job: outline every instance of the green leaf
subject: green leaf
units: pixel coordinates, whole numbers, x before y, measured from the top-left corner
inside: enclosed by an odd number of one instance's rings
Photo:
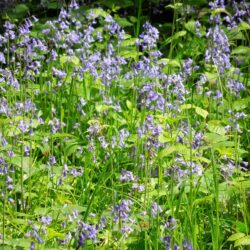
[[[133,26],[133,22],[132,24],[131,22],[126,19],[128,18],[122,18],[117,16],[113,19],[123,28],[124,28],[128,27]]]
[[[23,247],[25,249],[29,249],[30,244],[30,240],[29,239],[21,238],[18,238],[14,239],[5,239],[5,244],[6,244],[13,247],[15,250],[17,246],[19,247]]]
[[[216,73],[205,72],[205,75],[208,82],[212,84],[215,84],[218,77],[218,74]]]
[[[173,4],[170,4],[164,7],[167,8],[178,9],[182,8],[183,4],[181,3],[177,3]]]
[[[28,14],[29,8],[28,9],[27,5],[23,4],[20,4],[16,5],[16,6],[14,10],[14,13],[19,15],[23,15],[24,16],[27,12]]]
[[[208,115],[209,114],[208,111],[205,110],[199,107],[195,107],[195,112],[199,115],[203,117],[205,119]]]
[[[47,235],[49,239],[52,239],[56,237],[62,238],[61,239],[65,237],[66,236],[62,233],[60,233],[51,228],[47,228],[47,231],[48,235]]]
[[[175,59],[163,58],[159,60],[159,62],[165,64],[167,66],[178,67],[180,68],[181,66],[178,60]]]
[[[222,126],[220,125],[220,121],[216,120],[212,120],[208,122],[208,126],[207,127],[209,131],[220,135],[224,135],[226,134],[226,130],[225,130],[224,126]]]
[[[223,135],[219,135],[215,133],[206,133],[205,135],[205,139],[208,143],[213,144],[220,142],[226,141],[228,140],[228,136]]]
[[[80,62],[78,58],[75,56],[68,56],[65,54],[64,54],[60,56],[60,64],[70,63],[74,65],[75,66],[79,66]]]
[[[237,240],[236,239],[234,246],[236,247],[241,246],[245,245],[243,246],[247,246],[250,245],[250,236],[246,236],[242,238],[241,238]]]
[[[126,101],[126,105],[129,110],[132,110],[133,106],[131,101],[127,100]]]
[[[111,105],[106,105],[96,104],[96,110],[98,113],[109,110],[116,108],[115,107]]]
[[[177,40],[177,39],[186,35],[187,33],[187,31],[185,30],[181,30],[183,31],[176,32],[172,38],[173,40]]]
[[[95,19],[101,16],[104,17],[108,15],[108,13],[101,8],[94,8],[90,9],[87,13],[87,15],[92,18],[89,19]]]
[[[172,146],[171,146],[160,151],[159,154],[159,158],[163,158],[172,154],[173,153],[177,152],[182,154],[186,155],[190,153],[190,150],[185,145],[181,144],[177,144]]]
[[[245,234],[243,233],[236,233],[232,235],[226,240],[229,241],[235,241],[245,236]]]
[[[250,52],[250,48],[245,46],[244,46],[240,45],[242,46],[238,46],[237,48],[233,49],[231,54],[233,55],[238,54],[242,54],[248,56],[249,56]]]
[[[246,30],[250,29],[250,24],[249,24],[246,22],[243,21],[239,23],[238,27],[242,30]]]
[[[136,38],[129,38],[127,39],[122,41],[121,43],[121,47],[123,47],[134,46],[136,41]]]
[[[26,157],[16,156],[11,158],[11,164],[12,164],[20,168],[20,169],[22,168],[24,172],[25,173],[27,174],[32,167],[33,163],[33,159],[29,157]]]
[[[233,109],[237,111],[240,111],[248,107],[249,107],[249,102],[250,102],[249,98],[246,98],[238,100],[233,103]]]
[[[181,106],[181,110],[184,110],[193,108],[195,107],[191,104],[184,104],[182,105]]]
[[[59,5],[59,1],[49,1],[48,5],[47,3],[47,8],[50,9],[56,9],[54,10],[59,9],[63,6],[60,4]]]
[[[212,15],[214,16],[218,14],[223,13],[228,14],[226,15],[230,16],[232,15],[230,13],[225,10],[227,9],[221,8],[216,8],[216,9],[212,11]]]
[[[196,33],[196,25],[194,20],[192,20],[184,24],[184,27],[189,31],[194,34]]]

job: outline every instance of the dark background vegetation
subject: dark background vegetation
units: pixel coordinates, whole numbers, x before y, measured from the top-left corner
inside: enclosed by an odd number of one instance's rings
[[[85,8],[88,9],[94,7],[100,7],[111,12],[111,14],[126,18],[132,25],[139,16],[141,25],[147,20],[159,27],[157,28],[169,30],[173,19],[173,9],[165,7],[173,2],[173,0],[133,0],[135,1],[125,0],[120,1],[116,0],[78,0],[77,2]],[[24,18],[33,15],[45,22],[47,18],[52,18],[57,16],[61,8],[63,7],[67,8],[69,4],[70,0],[0,0],[0,15],[1,13],[0,22],[1,26],[6,19],[11,19],[18,23]],[[199,8],[207,5],[208,1],[204,0],[200,0],[196,1],[192,0],[186,0],[184,1],[179,1]],[[192,10],[186,10],[187,12]]]

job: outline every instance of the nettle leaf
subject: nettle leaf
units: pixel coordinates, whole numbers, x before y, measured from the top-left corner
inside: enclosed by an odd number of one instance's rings
[[[190,153],[190,149],[186,146],[182,144],[178,144],[171,146],[160,151],[158,156],[160,157],[158,158],[163,158],[172,154],[173,153],[180,153],[184,155],[189,155]]]
[[[236,233],[232,235],[226,240],[229,241],[235,241],[245,236],[245,234],[243,233]]]
[[[16,5],[16,6],[14,10],[14,13],[21,16],[21,17],[25,15],[29,12],[29,7],[28,9],[27,5],[23,4],[20,4]]]
[[[92,8],[94,9],[89,9],[91,10],[87,11],[87,16],[91,18],[89,19],[95,19],[101,16],[102,17],[104,17],[108,15],[108,12],[107,12],[100,8]]]
[[[246,236],[241,238],[237,240],[236,240],[234,245],[235,247],[242,246],[249,246],[250,244],[250,236]]]
[[[124,28],[128,27],[133,26],[133,22],[132,24],[131,22],[126,19],[128,18],[122,18],[117,16],[114,18],[117,23],[123,28]]]
[[[52,239],[56,237],[63,238],[66,236],[62,233],[60,233],[51,228],[47,228],[47,235],[49,239]]]
[[[11,164],[12,164],[20,168],[20,169],[22,168],[24,172],[25,173],[27,174],[32,167],[33,163],[33,159],[30,157],[26,157],[16,156],[11,158]]]
[[[126,47],[122,48],[121,49],[119,52],[119,56],[123,57],[125,59],[131,58],[135,59],[140,55],[143,53],[137,51],[135,46],[131,47],[133,46],[130,47]]]
[[[183,110],[190,109],[194,107],[192,104],[184,104],[182,105],[181,106],[182,111]]]
[[[246,23],[248,22],[242,21],[241,21],[238,26],[241,30],[246,30],[250,29],[250,24]]]
[[[60,1],[49,1],[48,5],[47,3],[47,8],[50,9],[54,9],[52,10],[56,9],[54,10],[59,9],[63,6],[58,2]]]
[[[205,119],[208,115],[209,114],[208,111],[205,110],[201,108],[191,104],[185,104],[181,106],[181,109],[184,110],[194,108],[196,113],[197,114],[201,116]]]
[[[65,54],[63,55],[61,55],[60,58],[60,64],[62,64],[62,65],[66,63],[69,63],[74,65],[75,66],[79,66],[80,62],[78,58],[75,56],[68,56]]]
[[[189,31],[194,34],[196,33],[196,25],[194,20],[192,20],[184,24],[184,27]]]
[[[171,37],[167,38],[164,43],[164,44],[168,44],[175,40],[177,40],[181,37],[185,36],[187,33],[187,31],[183,30],[184,31],[180,31],[176,33]]]
[[[97,112],[99,113],[109,110],[113,110],[116,108],[114,106],[110,105],[105,105],[97,104],[96,107],[95,106]]]
[[[121,47],[123,47],[134,46],[136,41],[136,38],[129,38],[127,39],[122,41],[121,43]]]
[[[207,81],[208,82],[212,84],[215,84],[218,77],[218,74],[216,73],[205,72],[205,74]]]
[[[25,249],[29,249],[30,244],[30,240],[29,239],[21,238],[17,238],[15,239],[5,239],[4,243],[8,245],[14,247],[12,248],[16,249],[16,247],[21,247]]]
[[[195,112],[199,115],[203,117],[205,119],[208,115],[209,114],[208,111],[205,110],[199,107],[195,107]]]
[[[179,10],[178,9],[182,8],[183,4],[181,3],[177,3],[173,4],[170,4],[166,6],[164,7],[166,8],[170,8],[175,9]]]
[[[220,135],[225,135],[226,133],[226,129],[225,131],[224,125],[223,127],[220,123],[220,121],[216,120],[212,120],[208,122],[208,126],[207,127],[209,131]]]
[[[159,62],[165,64],[167,66],[177,67],[180,68],[181,66],[179,61],[175,59],[163,58],[159,60]]]
[[[215,133],[206,133],[205,135],[205,139],[208,143],[213,144],[215,143],[227,141],[230,138],[227,136],[223,135],[219,135]]]
[[[212,11],[212,15],[214,16],[218,14],[223,13],[228,14],[226,15],[230,16],[232,15],[228,12],[227,12],[225,8],[216,8],[216,9]]]
[[[246,98],[238,100],[233,103],[233,109],[237,111],[243,110],[244,109],[248,107],[249,107],[250,98],[249,100],[249,98]]]

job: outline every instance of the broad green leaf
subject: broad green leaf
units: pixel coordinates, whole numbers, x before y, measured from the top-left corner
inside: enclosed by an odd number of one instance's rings
[[[229,241],[234,241],[239,239],[245,236],[245,234],[243,233],[236,233],[232,235],[226,240]]]
[[[182,8],[183,4],[181,3],[177,3],[173,4],[170,4],[164,7],[167,8],[178,9]]]
[[[213,16],[218,14],[223,13],[228,14],[226,15],[230,16],[232,15],[230,13],[225,10],[227,9],[221,8],[216,8],[216,9],[212,11],[212,14]]]
[[[75,56],[68,56],[64,54],[65,55],[61,55],[60,58],[60,64],[71,63],[76,66],[79,66],[80,62],[78,58]]]
[[[121,50],[119,52],[119,56],[123,57],[125,59],[132,58],[136,59],[140,54],[141,56],[141,52],[138,53],[138,52],[135,47],[123,47],[125,48],[121,48]]]
[[[30,244],[30,240],[29,239],[21,238],[17,238],[15,239],[5,239],[4,243],[5,241],[5,245],[6,244],[13,247],[13,249],[16,249],[16,247],[21,247],[25,249],[29,249]]]
[[[205,139],[208,143],[213,144],[220,142],[226,141],[230,138],[227,136],[223,135],[219,135],[215,133],[206,133],[205,135]]]
[[[243,237],[237,240],[236,240],[234,245],[235,247],[242,246],[249,246],[250,244],[250,236],[249,235],[244,237]]]
[[[232,50],[231,54],[233,55],[238,54],[242,54],[248,56],[249,56],[250,52],[250,48],[245,46],[239,45],[241,46],[239,46],[236,48]]]
[[[59,1],[49,1],[47,5],[47,8],[50,9],[57,10],[55,9],[60,9],[62,6]]]
[[[220,121],[216,120],[212,120],[208,122],[208,126],[207,127],[209,131],[220,135],[225,135],[226,133],[226,129],[225,131],[224,125],[223,127],[220,123]]]
[[[247,30],[250,29],[250,24],[244,21],[241,21],[238,26],[239,28],[243,30]]]
[[[131,102],[132,101],[126,100],[126,105],[129,110],[132,110],[133,106]]]
[[[117,16],[113,19],[123,28],[124,28],[128,27],[133,26],[133,22],[132,24],[131,22],[126,19],[128,18],[122,18]]]
[[[209,114],[208,111],[205,110],[199,107],[195,107],[195,112],[199,115],[203,117],[205,119],[208,115]]]
[[[184,27],[189,31],[194,34],[196,33],[196,25],[194,20],[192,20],[184,24]]]
[[[54,239],[52,238],[58,237],[62,239],[66,236],[62,233],[60,233],[56,231],[52,228],[47,228],[47,235],[49,239]]]
[[[249,102],[250,102],[249,98],[246,98],[238,100],[233,103],[233,109],[237,111],[240,111],[248,107],[249,107]]]
[[[96,104],[96,110],[98,113],[109,110],[115,109],[115,107],[110,105],[106,105]]]
[[[181,106],[181,110],[184,110],[193,108],[195,107],[191,104],[184,104],[182,105]]]
[[[101,16],[104,17],[108,15],[108,13],[101,8],[93,8],[88,11],[87,12],[88,18],[91,19],[95,19]]]
[[[177,144],[172,146],[171,146],[164,149],[159,152],[159,158],[163,158],[172,154],[173,153],[177,152],[177,153],[186,155],[190,153],[190,150],[185,145],[181,144]]]
[[[121,47],[123,47],[134,46],[136,41],[136,38],[128,38],[130,39],[123,40],[121,43]]]
[[[167,66],[177,67],[181,67],[181,66],[178,60],[174,59],[164,58],[163,58],[158,61],[166,65]]]
[[[23,15],[24,16],[27,12],[28,14],[29,8],[28,9],[27,5],[23,4],[20,4],[16,5],[16,6],[14,10],[14,13],[19,15]]]
[[[205,75],[208,82],[212,84],[215,84],[218,77],[218,74],[216,73],[205,72]]]
[[[12,157],[10,161],[12,162],[10,163],[16,166],[21,169],[22,168],[25,174],[29,173],[29,172],[32,167],[33,163],[33,159],[29,157],[28,157],[14,156],[16,157]]]

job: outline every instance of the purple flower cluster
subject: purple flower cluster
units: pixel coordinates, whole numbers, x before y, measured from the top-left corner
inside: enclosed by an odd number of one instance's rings
[[[157,44],[156,45],[158,38],[159,40],[159,31],[148,22],[146,22],[143,26],[143,27],[145,31],[140,35],[140,39],[142,40],[137,41],[137,44],[142,47],[143,50],[148,51],[149,51],[155,48]]]
[[[227,36],[224,31],[220,29],[218,25],[217,24],[214,28],[210,28],[206,36],[209,40],[209,44],[205,54],[205,61],[214,65],[217,67],[220,74],[223,74],[225,70],[227,70],[231,67],[230,58],[230,47],[229,42]]]
[[[86,240],[93,240],[95,243],[97,240],[97,232],[96,226],[94,226],[87,224],[83,222],[80,222],[79,225],[79,234],[76,249],[81,249],[79,248],[85,245]]]

